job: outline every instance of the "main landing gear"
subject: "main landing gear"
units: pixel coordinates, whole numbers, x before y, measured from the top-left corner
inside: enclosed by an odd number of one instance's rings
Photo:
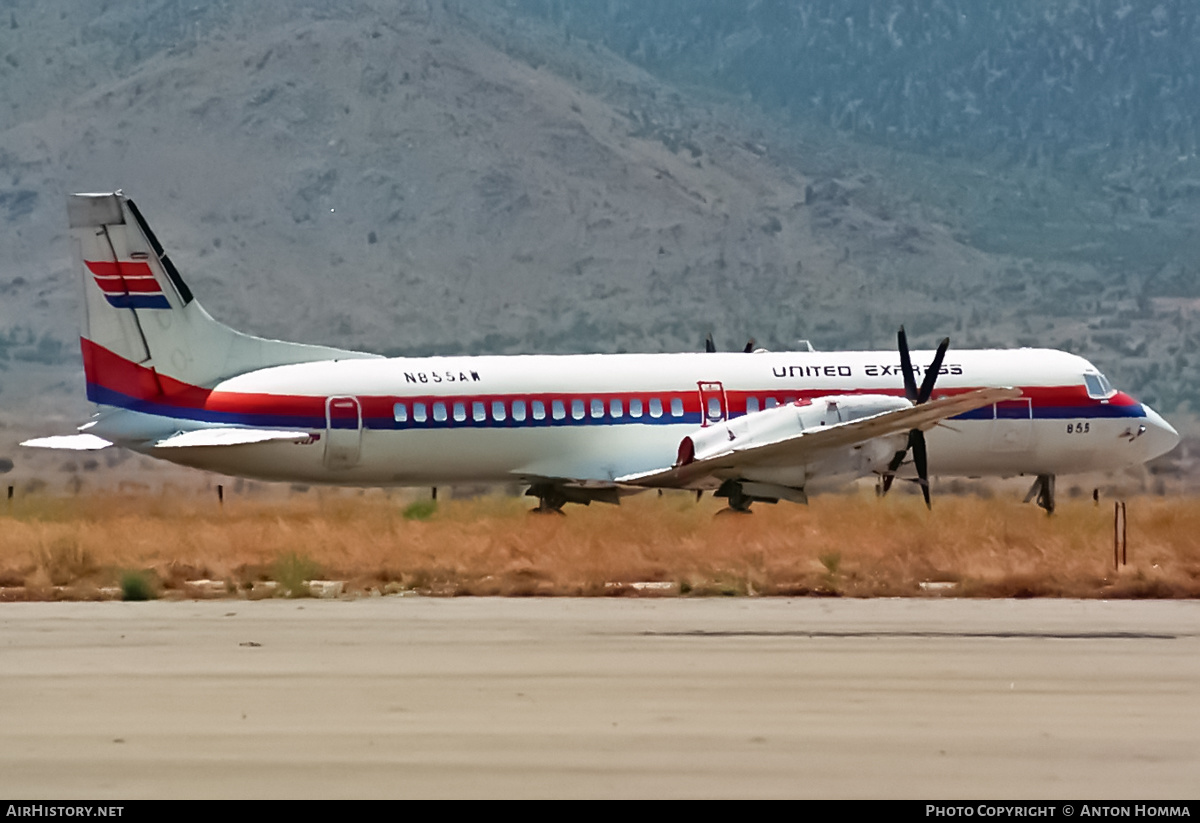
[[[595,502],[619,505],[621,492],[614,486],[585,486],[543,482],[534,484],[525,492],[525,496],[537,497],[539,505],[529,511],[534,514],[563,514],[562,509],[567,502],[585,505]]]
[[[526,491],[526,496],[532,496],[538,498],[538,506],[530,510],[530,514],[543,515],[554,515],[565,516],[562,508],[568,501],[566,495],[562,493],[561,487],[550,484],[535,484]]]
[[[714,497],[723,497],[727,499],[728,508],[717,513],[719,514],[733,513],[740,514],[749,514],[751,505],[755,499],[745,493],[742,484],[736,481],[728,480],[714,493]]]
[[[808,500],[803,488],[751,481],[730,479],[724,481],[714,494],[715,497],[725,497],[729,508],[720,512],[749,513],[751,504],[755,502],[775,504],[781,499],[800,504],[807,504]]]
[[[1024,502],[1028,503],[1036,498],[1037,505],[1045,510],[1049,514],[1053,514],[1055,507],[1055,475],[1049,474],[1039,474],[1033,484],[1025,498]]]

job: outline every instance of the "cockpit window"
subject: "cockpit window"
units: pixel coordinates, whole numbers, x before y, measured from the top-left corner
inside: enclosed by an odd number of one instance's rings
[[[1085,374],[1084,378],[1087,390],[1090,397],[1100,399],[1106,398],[1115,393],[1115,390],[1106,378],[1101,374]]]

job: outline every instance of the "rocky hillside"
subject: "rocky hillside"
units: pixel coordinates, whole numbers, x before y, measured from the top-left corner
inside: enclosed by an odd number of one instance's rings
[[[1138,4],[1117,0],[819,0],[802,3],[737,3],[684,0],[644,3],[633,0],[509,0],[510,6],[545,21],[563,34],[600,42],[637,64],[675,80],[744,96],[776,118],[801,127],[821,125],[866,142],[943,160],[958,158],[1002,176],[968,217],[978,240],[1026,255],[1052,253],[1081,257],[1147,274],[1200,251],[1193,228],[1200,213],[1200,49],[1200,8],[1188,0]],[[1073,188],[1074,200],[1063,213],[1037,214],[1052,193],[1036,189],[1048,180]],[[1161,273],[1153,288],[1200,296],[1200,283],[1173,270]],[[1052,231],[1031,231],[1049,216]]]

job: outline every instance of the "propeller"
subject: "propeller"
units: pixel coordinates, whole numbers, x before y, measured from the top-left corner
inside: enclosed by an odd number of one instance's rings
[[[944,338],[939,345],[933,361],[926,371],[921,386],[917,387],[904,328],[901,326],[897,337],[906,397],[914,406],[926,403],[930,398],[949,344],[949,338]],[[891,486],[897,471],[910,451],[927,508],[931,508],[925,436],[922,430],[914,428],[909,431],[905,448],[897,452],[889,463],[882,482],[882,493],[886,494]]]
[[[706,335],[705,348],[706,353],[715,353],[717,350],[714,342],[712,333],[710,332]],[[751,353],[754,351],[756,344],[755,338],[750,337],[743,350],[744,353]]]

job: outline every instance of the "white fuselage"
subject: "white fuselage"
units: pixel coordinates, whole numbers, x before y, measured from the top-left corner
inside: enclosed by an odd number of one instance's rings
[[[332,360],[274,367],[241,374],[175,404],[145,401],[114,402],[124,410],[103,416],[93,432],[135,448],[199,468],[272,480],[370,485],[430,485],[465,482],[516,482],[555,479],[601,483],[671,465],[683,438],[705,426],[791,401],[843,394],[904,396],[898,356],[894,351],[852,352],[730,353],[448,357]],[[933,396],[984,387],[1019,387],[1025,396],[946,421],[927,432],[930,472],[941,475],[1000,476],[1113,470],[1140,463],[1173,447],[1179,436],[1156,412],[1118,392],[1097,393],[1083,378],[1099,373],[1083,358],[1053,350],[953,351],[942,366]],[[313,437],[293,442],[265,442],[228,448],[167,450],[148,448],[154,439],[203,424],[308,431]],[[877,471],[904,441],[883,437],[878,442],[792,473],[807,478]],[[933,353],[913,353],[918,379]]]

